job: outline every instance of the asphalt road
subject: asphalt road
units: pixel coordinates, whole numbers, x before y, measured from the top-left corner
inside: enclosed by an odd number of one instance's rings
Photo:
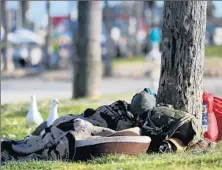
[[[17,79],[1,80],[1,104],[12,103],[16,103],[30,101],[30,95],[35,94],[38,100],[50,99],[54,98],[63,99],[71,98],[72,90],[72,85],[71,81],[49,81],[36,78],[25,78],[21,79]],[[101,87],[101,95],[118,94],[131,93],[135,93],[141,90],[145,87],[149,87],[151,82],[148,78],[135,79],[131,78],[107,78],[102,80]],[[222,78],[214,78],[210,79],[204,79],[204,90],[212,93],[217,96],[222,96]]]

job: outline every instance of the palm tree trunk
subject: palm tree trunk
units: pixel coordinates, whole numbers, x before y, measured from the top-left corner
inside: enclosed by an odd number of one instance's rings
[[[4,71],[8,71],[8,62],[7,58],[8,54],[7,56],[8,52],[8,35],[7,37],[8,33],[8,17],[6,7],[6,0],[2,0],[1,3],[1,11],[2,21],[2,25],[5,30],[4,34],[3,45],[1,46],[2,50],[2,52],[3,52],[1,57],[3,57],[3,66],[4,64],[3,69]]]
[[[102,14],[102,9],[100,1],[78,1],[78,26],[77,49],[77,55],[74,62],[73,87],[73,98],[83,97],[90,96],[95,96],[100,94],[100,88],[102,72],[101,70],[102,66],[101,57],[101,36]]]
[[[51,27],[51,23],[50,16],[51,18],[50,11],[50,2],[51,1],[47,0],[46,4],[46,8],[47,14],[48,19],[47,32],[45,40],[45,57],[46,55],[45,62],[45,66],[48,70],[50,67],[50,53],[49,55],[50,41]]]
[[[27,17],[27,13],[29,6],[29,1],[27,0],[20,0],[21,15],[21,23],[23,28],[26,28],[28,25]]]
[[[111,37],[111,29],[108,22],[108,19],[105,15],[104,20],[104,25],[107,32],[107,41],[105,45],[107,50],[107,53],[103,62],[104,64],[104,71],[103,75],[106,77],[108,77],[112,76],[112,62],[113,56],[114,58],[116,54],[114,53],[115,49],[114,51],[114,45],[113,41]],[[108,0],[105,0],[105,8],[108,12],[109,11],[109,7],[110,8]],[[106,13],[106,11],[103,12]]]

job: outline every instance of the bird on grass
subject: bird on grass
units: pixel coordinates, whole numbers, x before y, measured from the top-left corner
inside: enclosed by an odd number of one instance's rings
[[[52,102],[49,115],[47,119],[47,127],[51,126],[55,120],[59,117],[58,114],[57,109],[59,102],[59,100],[57,99],[53,99]]]
[[[39,126],[43,121],[43,119],[39,111],[38,110],[36,98],[36,96],[34,95],[31,96],[31,101],[30,105],[29,110],[26,116],[26,121],[27,125],[29,128],[29,134],[31,130],[31,126]]]

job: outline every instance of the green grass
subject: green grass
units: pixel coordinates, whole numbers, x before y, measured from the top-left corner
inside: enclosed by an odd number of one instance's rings
[[[144,56],[133,56],[135,57],[127,58],[115,58],[113,62],[115,63],[113,64],[131,63],[136,63],[134,62],[139,63],[144,62],[145,58],[144,60]]]
[[[1,105],[1,135],[2,137],[6,137],[14,139],[15,138],[22,138],[26,136],[28,132],[26,126],[25,121],[25,117],[29,109],[29,104],[25,103],[20,103],[22,104],[15,104],[11,105],[9,104]],[[132,94],[123,94],[119,95],[115,95],[103,96],[103,100],[97,97],[97,98],[80,99],[76,100],[60,100],[60,103],[58,108],[58,112],[59,116],[61,116],[67,114],[80,114],[87,108],[94,108],[98,107],[101,103],[104,104],[108,104],[113,101],[120,99],[126,100],[130,99],[134,95]],[[44,120],[46,120],[50,109],[51,101],[49,100],[47,101],[42,101],[38,102],[38,108]]]
[[[21,170],[25,169],[30,170],[38,169],[51,170],[69,170],[73,169],[78,170],[83,170],[87,169],[92,170],[135,170],[133,169],[141,170],[145,170],[150,169],[155,170],[159,169],[163,170],[167,169],[172,170],[176,169],[179,170],[188,170],[199,169],[203,170],[214,169],[222,169],[222,143],[220,143],[216,149],[204,151],[190,151],[185,153],[167,154],[142,154],[137,156],[119,155],[111,155],[93,159],[86,162],[62,162],[56,161],[52,162],[42,161],[14,162],[10,162],[0,168],[4,170]],[[27,132],[25,122],[25,116],[28,110],[28,104],[16,104],[11,105],[1,105],[2,121],[2,127],[1,131],[3,136],[13,138],[22,138],[26,136]],[[128,94],[124,96],[111,96],[103,98],[103,100],[95,99],[80,99],[75,101],[67,100],[61,100],[58,110],[60,116],[66,114],[70,113],[77,114],[82,113],[85,109],[89,107],[94,108],[98,107],[100,102],[108,101],[106,102],[109,103],[120,98],[123,99],[130,99],[132,95]],[[43,101],[38,103],[39,110],[42,114],[44,119],[46,119],[49,109],[50,101]]]
[[[128,64],[137,63],[139,64],[144,63],[145,59],[144,56],[133,56],[135,57],[127,58],[115,58],[113,62],[114,65]],[[206,46],[205,51],[205,56],[208,57],[217,57],[222,58],[222,46]]]
[[[208,46],[207,48],[206,46],[205,52],[205,56],[208,57],[221,57],[222,59],[222,46]]]
[[[111,155],[93,159],[86,162],[65,162],[53,161],[55,162],[40,161],[16,162],[11,162],[2,167],[2,169],[7,170],[39,169],[50,170],[73,170],[71,169],[80,170],[86,170],[84,169],[93,170],[136,170],[134,169],[141,170],[145,170],[149,169],[156,170],[176,170],[208,170],[212,169],[216,170],[222,169],[222,153],[221,155],[222,148],[221,144],[214,150],[210,150],[206,152],[192,152],[172,154],[149,154],[151,155],[142,154],[137,156],[119,155]]]
[[[26,122],[25,117],[27,113],[29,108],[28,104],[18,104],[14,105],[3,105],[1,108],[2,118],[1,116],[2,121],[1,128],[1,134],[3,137],[16,138],[21,138],[25,137],[26,134],[27,136],[27,130],[25,120]],[[67,105],[65,104],[59,106],[58,111],[59,115],[61,116],[65,114],[71,114],[69,113],[75,114],[82,113],[86,107],[89,107],[94,108],[99,105],[93,104],[80,104],[76,105],[71,103]],[[42,102],[38,103],[38,107],[40,112],[42,115],[44,120],[46,120],[50,109],[50,101],[45,101],[47,102]]]

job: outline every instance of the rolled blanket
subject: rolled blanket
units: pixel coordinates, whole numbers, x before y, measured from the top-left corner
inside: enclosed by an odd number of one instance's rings
[[[85,139],[92,136],[107,136],[115,133],[116,131],[112,130],[112,129],[95,126],[91,123],[83,119],[78,118],[74,118],[68,121],[60,123],[55,126],[51,126],[45,129],[45,133],[43,135],[35,136],[31,136],[26,138],[22,140],[11,140],[5,139],[1,141],[1,160],[3,163],[7,161],[14,160],[26,160],[35,159],[40,160],[38,159],[45,160],[63,160],[70,161],[74,160],[75,152],[75,146],[76,140],[80,140]]]
[[[71,160],[74,158],[75,152],[75,136],[74,136],[72,131],[69,131],[65,132],[55,127],[49,127],[51,128],[47,128],[45,134],[42,136],[31,136],[22,140],[5,140],[1,141],[1,159],[2,163],[12,160],[18,160],[20,161],[33,159],[42,160]]]

